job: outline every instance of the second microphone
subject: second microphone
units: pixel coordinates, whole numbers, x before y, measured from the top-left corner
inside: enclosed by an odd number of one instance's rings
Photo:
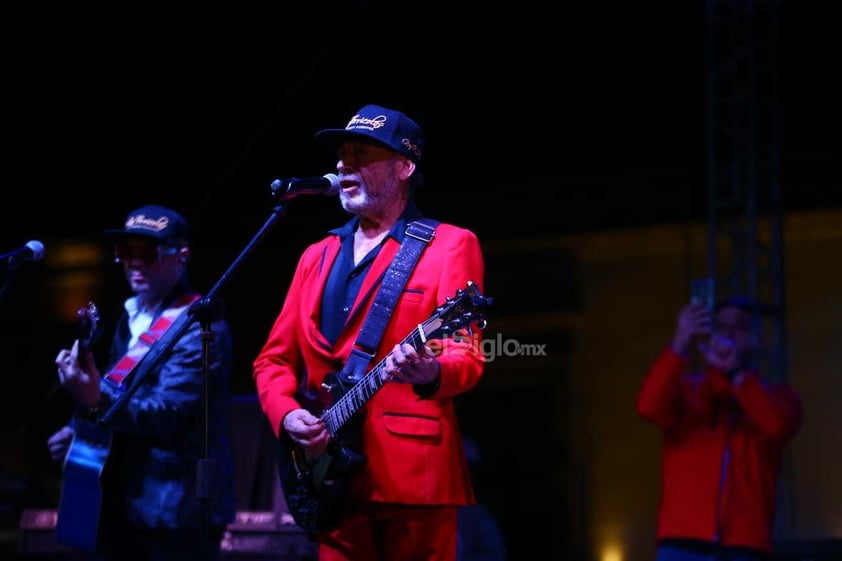
[[[286,200],[305,195],[325,195],[330,196],[338,194],[340,189],[340,181],[338,176],[334,174],[329,173],[319,177],[312,177],[281,179],[275,179],[271,184],[272,193],[281,200]]]

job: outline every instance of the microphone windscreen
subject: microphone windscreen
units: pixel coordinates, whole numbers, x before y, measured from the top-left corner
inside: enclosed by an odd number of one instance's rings
[[[33,255],[32,257],[33,261],[38,262],[43,258],[45,249],[44,244],[40,241],[36,240],[32,240],[26,243],[26,247],[32,251]]]
[[[330,183],[330,188],[326,195],[335,195],[339,193],[341,186],[339,177],[337,175],[330,173],[323,175]]]

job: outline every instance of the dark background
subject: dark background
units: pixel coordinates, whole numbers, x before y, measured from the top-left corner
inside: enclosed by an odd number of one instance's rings
[[[634,4],[619,2],[598,7],[574,5],[555,11],[510,5],[461,11],[400,2],[313,2],[286,8],[263,5],[167,3],[169,7],[28,4],[7,10],[4,57],[4,185],[15,201],[15,221],[3,223],[3,235],[9,245],[52,232],[88,236],[101,226],[111,225],[133,206],[154,199],[179,207],[196,222],[207,242],[238,247],[271,208],[268,185],[276,177],[319,175],[334,169],[334,160],[311,141],[319,128],[342,126],[361,105],[372,102],[403,109],[423,126],[428,135],[425,169],[430,184],[423,201],[445,218],[466,222],[487,240],[701,215],[705,137],[705,33],[702,2],[661,1]],[[782,162],[785,173],[808,161],[812,169],[839,152],[837,85],[832,75],[839,46],[822,3],[781,5],[780,75],[783,128]],[[840,201],[827,187],[804,188],[802,182],[786,181],[789,205],[817,205]],[[644,179],[672,174],[693,178],[683,192],[641,190]],[[337,220],[316,214],[327,226]]]
[[[705,111],[704,2],[662,1],[556,5],[390,2],[282,3],[126,2],[81,4],[74,2],[11,2],[2,11],[2,183],[6,202],[0,227],[0,251],[10,251],[35,238],[46,244],[46,261],[21,267],[7,287],[2,317],[8,391],[2,407],[3,434],[29,474],[25,502],[49,504],[55,468],[46,463],[43,440],[67,412],[66,398],[54,388],[52,357],[71,337],[71,318],[56,311],[62,295],[48,275],[96,274],[103,307],[114,311],[124,296],[120,278],[102,245],[103,260],[91,266],[49,265],[54,249],[75,241],[103,243],[102,230],[120,225],[130,209],[152,202],[175,207],[192,221],[194,236],[193,278],[198,289],[208,291],[273,214],[269,183],[276,178],[316,176],[335,171],[335,159],[312,142],[317,129],[343,126],[359,107],[371,102],[404,110],[427,131],[424,171],[428,183],[417,199],[427,214],[471,228],[486,242],[533,239],[573,232],[704,218]],[[824,2],[781,3],[780,64],[772,69],[780,78],[782,123],[781,172],[787,210],[841,206],[838,58],[840,52],[835,20]],[[277,312],[300,250],[346,219],[335,199],[315,197],[295,200],[220,291],[239,346],[234,392],[252,392],[249,366]],[[511,264],[494,262],[487,273],[489,295],[499,278],[511,278]]]

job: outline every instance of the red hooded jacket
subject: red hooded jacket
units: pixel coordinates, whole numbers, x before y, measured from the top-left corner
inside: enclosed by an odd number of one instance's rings
[[[655,361],[644,381],[638,396],[637,411],[643,417],[662,429],[662,483],[657,532],[657,539],[678,538],[699,540],[729,546],[748,547],[767,552],[772,550],[772,529],[777,500],[776,489],[784,447],[800,427],[802,416],[801,402],[792,388],[786,384],[768,385],[753,371],[747,371],[739,382],[731,383],[721,370],[712,369],[700,374],[687,373],[687,361],[667,347]]]

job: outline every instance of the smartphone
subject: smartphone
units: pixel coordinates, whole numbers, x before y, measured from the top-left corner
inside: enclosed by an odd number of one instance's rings
[[[690,289],[690,298],[691,302],[704,304],[710,311],[712,321],[713,310],[715,303],[715,279],[712,277],[701,277],[692,279]]]

